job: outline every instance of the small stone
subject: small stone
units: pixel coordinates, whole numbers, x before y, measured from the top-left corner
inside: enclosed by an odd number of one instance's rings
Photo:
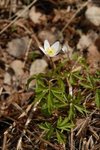
[[[35,7],[32,7],[30,10],[29,15],[30,20],[31,19],[33,23],[37,24],[41,23],[41,21],[44,17],[43,16],[45,15],[41,14],[43,13],[37,12]]]
[[[87,38],[89,37],[85,35],[82,35],[77,45],[77,49],[82,50],[88,47],[91,43],[91,39]]]
[[[8,43],[8,48],[6,49],[9,54],[17,58],[19,58],[23,56],[24,54],[25,56],[25,52],[26,52],[29,39],[28,37],[22,37],[24,38],[20,38],[14,39]]]
[[[39,32],[38,36],[43,43],[45,39],[46,40],[47,39],[51,45],[52,44],[56,41],[57,41],[57,39],[55,35],[51,30],[51,32],[47,30],[43,30]]]
[[[15,76],[22,76],[24,73],[23,66],[23,62],[19,60],[17,60],[13,61],[10,65],[10,67],[14,70]]]
[[[100,8],[95,6],[89,6],[88,9],[87,9],[85,14],[87,19],[93,24],[96,26],[100,26]]]
[[[30,71],[30,75],[33,75],[45,72],[46,69],[48,65],[46,61],[42,59],[38,59],[36,60],[31,64]]]
[[[95,33],[95,32],[90,30],[89,33],[86,34],[88,35],[82,34],[79,41],[77,45],[77,49],[82,50],[86,49],[87,48],[92,44],[93,44],[98,37],[97,33]]]
[[[4,74],[4,84],[11,85],[11,78],[12,78],[10,74],[7,72]]]
[[[90,67],[90,72],[93,72],[91,73],[95,72],[97,72],[95,71],[100,69],[100,64],[99,66],[100,62],[100,52],[99,52],[97,47],[95,46],[97,45],[92,44],[88,49],[87,57],[87,61]]]

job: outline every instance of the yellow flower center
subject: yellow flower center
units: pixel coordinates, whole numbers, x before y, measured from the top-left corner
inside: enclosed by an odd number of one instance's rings
[[[51,48],[47,48],[49,49],[46,49],[47,55],[52,56],[55,54],[54,51],[55,50]]]

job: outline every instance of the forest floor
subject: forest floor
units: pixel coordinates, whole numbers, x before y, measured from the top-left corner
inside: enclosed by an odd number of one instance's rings
[[[42,0],[0,0],[0,149],[3,150],[100,150],[100,1],[98,0]],[[46,48],[42,51],[39,47],[45,43],[47,39],[51,46],[58,40],[60,44],[60,50],[58,55],[54,54],[54,57],[50,57],[46,55]]]

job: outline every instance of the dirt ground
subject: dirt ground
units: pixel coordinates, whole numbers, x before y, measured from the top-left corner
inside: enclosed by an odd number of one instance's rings
[[[36,82],[33,80],[29,88],[25,87],[29,78],[33,75],[46,72],[51,68],[51,61],[46,56],[39,48],[43,44],[46,39],[52,44],[57,41],[60,41],[61,46],[65,45],[69,47],[70,50],[68,54],[71,60],[74,53],[85,58],[85,60],[88,65],[90,74],[95,77],[96,72],[99,71],[98,78],[99,81],[100,77],[100,11],[100,0],[93,0],[89,1],[85,0],[12,0],[0,0],[0,149],[3,150],[71,150],[100,150],[100,110],[95,106],[94,99],[93,90],[90,94],[88,90],[85,96],[88,100],[85,101],[90,113],[85,117],[78,115],[75,121],[75,127],[71,129],[71,131],[64,135],[68,136],[66,144],[62,144],[58,142],[53,138],[49,140],[43,138],[43,132],[39,129],[37,125],[48,118],[43,117],[38,107],[36,111],[34,111],[33,101],[36,94],[34,89]],[[53,63],[56,64],[65,58],[65,54],[62,52],[52,59]],[[55,121],[56,115],[49,118],[49,119]],[[67,68],[71,66],[74,62],[70,61],[69,65]],[[100,81],[97,84],[99,91],[100,89]],[[100,107],[100,94],[98,97],[99,105]]]

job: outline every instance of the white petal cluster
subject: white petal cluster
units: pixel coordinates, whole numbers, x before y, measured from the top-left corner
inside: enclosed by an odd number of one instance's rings
[[[45,55],[50,56],[48,57],[53,57],[57,55],[61,50],[61,47],[59,41],[55,42],[54,44],[50,46],[49,42],[47,41],[49,40],[45,40],[44,43],[44,47],[39,47]]]

